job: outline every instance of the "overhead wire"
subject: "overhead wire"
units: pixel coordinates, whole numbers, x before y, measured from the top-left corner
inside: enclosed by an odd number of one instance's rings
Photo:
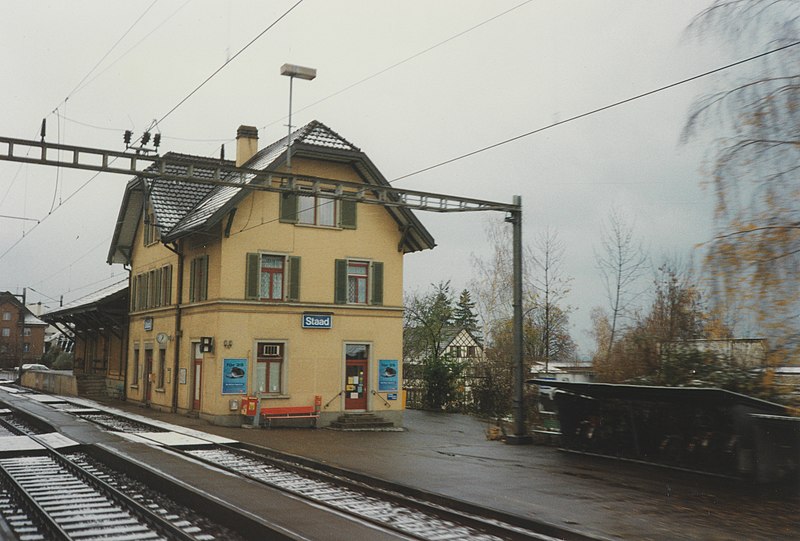
[[[152,122],[156,126],[170,115],[181,106],[224,68],[258,40],[303,2],[303,0],[299,0],[264,29],[218,68],[194,89],[183,98],[164,115],[159,119]],[[34,230],[46,220],[50,216],[70,200],[102,173],[98,172],[93,175],[46,215],[37,222],[26,234],[22,236],[4,251],[0,255],[0,261]],[[143,13],[137,21],[138,22],[144,15]],[[111,163],[117,159],[115,157]],[[154,0],[153,4],[158,1]],[[108,54],[107,52],[104,59]]]
[[[326,101],[385,73],[438,48],[510,13],[534,1],[535,0],[527,0],[465,29],[414,54],[355,82],[327,96],[296,110],[295,113],[299,113]],[[286,119],[287,115],[264,125],[262,130]]]
[[[679,86],[720,72],[799,45],[800,40],[756,55],[698,74],[616,102],[561,120],[486,146],[395,178],[389,182],[391,183],[456,162],[469,157],[482,153],[547,130],[602,112],[627,104],[632,102]]]
[[[183,98],[157,121],[157,124],[162,122],[181,106],[222,70],[270,30],[303,2],[303,0],[299,0],[281,15],[226,61]]]
[[[726,70],[799,45],[800,41],[796,41],[744,59],[680,80],[595,109],[578,114],[564,120],[552,123],[530,131],[478,149],[450,159],[395,178],[389,181],[390,184],[415,175],[432,170],[481,153],[564,124],[571,122],[629,103]],[[265,225],[279,221],[279,217],[242,229],[232,234],[241,233]],[[335,203],[331,200],[316,206],[321,206]],[[299,215],[299,210],[295,215]]]
[[[96,63],[67,95],[63,101],[59,105],[65,102],[78,91],[86,80],[125,38],[153,7],[159,0],[154,0],[129,27]]]

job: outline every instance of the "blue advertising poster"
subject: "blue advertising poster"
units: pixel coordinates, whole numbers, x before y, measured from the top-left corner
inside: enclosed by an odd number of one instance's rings
[[[247,377],[248,359],[224,359],[223,364],[222,394],[247,394]]]
[[[379,391],[399,391],[399,375],[398,364],[398,360],[378,360],[378,383]]]

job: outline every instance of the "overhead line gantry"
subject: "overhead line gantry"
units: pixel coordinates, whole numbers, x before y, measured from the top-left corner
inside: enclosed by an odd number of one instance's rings
[[[356,201],[361,203],[443,213],[489,211],[507,212],[506,220],[513,226],[513,348],[515,384],[514,389],[514,434],[507,439],[508,443],[528,443],[531,438],[525,426],[522,302],[522,205],[520,196],[514,196],[512,204],[372,184],[368,185],[335,179],[303,175],[277,170],[262,170],[236,166],[222,160],[217,164],[206,160],[195,167],[204,170],[203,176],[197,175],[191,160],[184,157],[179,158],[146,153],[133,153],[0,136],[0,160],[37,165],[51,166],[140,177],[280,193],[307,193],[308,186],[318,197]],[[172,163],[186,169],[185,173],[168,172]]]

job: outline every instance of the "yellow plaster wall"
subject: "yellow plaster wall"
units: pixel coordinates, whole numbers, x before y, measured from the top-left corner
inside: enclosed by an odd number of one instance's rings
[[[214,352],[203,354],[201,413],[213,418],[238,418],[238,412],[229,411],[229,401],[240,395],[222,395],[222,371],[224,358],[248,358],[248,391],[255,386],[256,341],[285,342],[285,396],[264,396],[264,407],[313,405],[316,394],[321,396],[323,405],[330,403],[327,412],[343,411],[343,397],[332,400],[344,387],[344,343],[370,343],[369,389],[378,390],[377,364],[379,359],[402,359],[402,296],[403,254],[396,249],[401,237],[396,221],[381,206],[358,204],[356,230],[347,230],[279,223],[279,195],[255,191],[239,203],[228,237],[223,236],[226,219],[214,231],[195,234],[181,241],[184,263],[181,317],[182,337],[176,333],[176,306],[171,306],[131,315],[128,357],[128,397],[135,401],[145,401],[145,348],[152,344],[154,373],[158,362],[157,334],[164,333],[171,338],[166,345],[166,383],[163,392],[155,390],[150,394],[153,407],[171,408],[174,388],[178,391],[177,406],[179,411],[192,410],[194,343],[204,336],[215,338]],[[245,300],[246,253],[264,251],[301,257],[300,303],[265,303]],[[384,262],[384,307],[334,305],[334,260],[353,258]],[[178,302],[178,257],[162,245],[144,247],[139,240],[133,252],[133,275],[173,263],[173,303]],[[189,304],[190,269],[193,257],[209,255],[208,301]],[[358,175],[350,166],[297,159],[294,170],[310,175],[359,181]],[[334,312],[332,329],[302,329],[302,312]],[[389,401],[390,407],[370,393],[368,397],[368,410],[402,412],[403,400]],[[132,382],[135,344],[140,349],[140,380]],[[179,370],[174,370],[175,347],[180,343]],[[153,318],[153,331],[144,331],[144,317]],[[186,383],[178,383],[180,369],[186,369]],[[226,340],[233,344],[230,348],[223,347]],[[137,238],[143,238],[140,224]]]

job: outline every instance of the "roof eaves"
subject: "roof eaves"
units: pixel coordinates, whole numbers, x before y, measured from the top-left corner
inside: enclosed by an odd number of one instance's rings
[[[130,263],[130,251],[135,235],[136,224],[133,224],[133,233],[130,232],[131,228],[130,221],[133,219],[132,214],[136,216],[137,225],[139,219],[142,200],[141,177],[134,177],[128,181],[124,193],[107,258],[107,264],[119,263],[126,264]],[[134,212],[131,207],[138,202],[138,209]],[[123,241],[123,235],[127,236]],[[124,227],[128,225],[127,229]]]

